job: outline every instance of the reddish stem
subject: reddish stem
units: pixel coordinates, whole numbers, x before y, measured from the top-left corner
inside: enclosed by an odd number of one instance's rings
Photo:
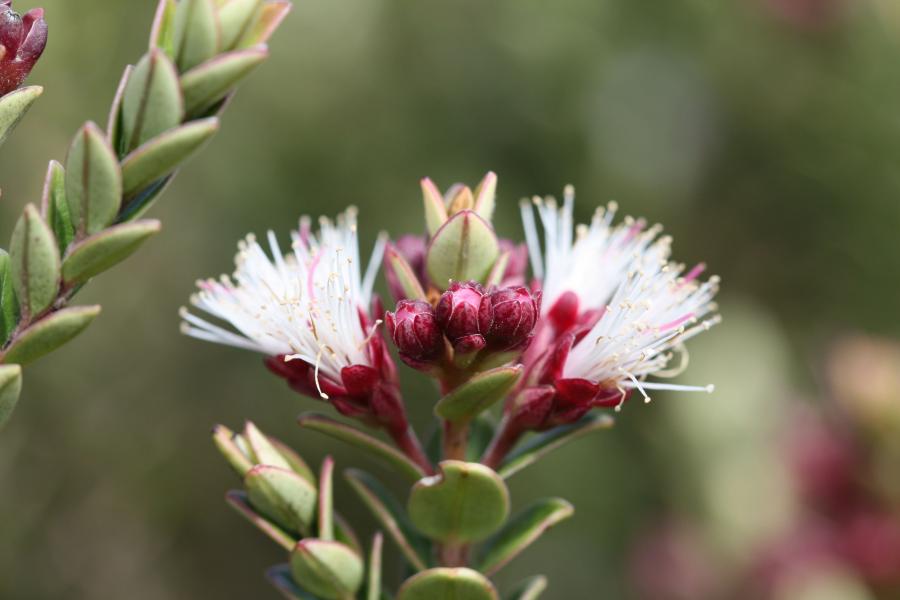
[[[524,432],[521,428],[513,425],[508,417],[504,417],[495,435],[480,461],[485,465],[493,469],[498,467],[509,452],[518,442]]]
[[[434,468],[422,449],[421,443],[412,428],[408,426],[405,430],[389,432],[395,443],[402,452],[415,463],[422,468],[426,475],[430,475],[434,474]]]

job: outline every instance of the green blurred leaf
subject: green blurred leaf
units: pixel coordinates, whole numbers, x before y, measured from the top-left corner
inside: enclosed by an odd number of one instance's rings
[[[42,197],[41,212],[45,221],[51,228],[56,238],[60,253],[63,254],[74,238],[74,229],[65,195],[65,170],[59,162],[51,160],[48,166]]]
[[[431,552],[430,543],[417,532],[399,503],[376,478],[361,470],[350,469],[345,472],[345,477],[351,486],[378,521],[395,542],[410,565],[419,571],[427,568]]]
[[[130,200],[121,212],[119,219],[120,222],[128,222],[140,218],[152,205],[155,201],[166,189],[173,179],[175,174],[173,174],[156,181],[141,191],[137,196]]]
[[[330,456],[327,456],[324,461],[320,470],[319,487],[318,516],[318,538],[327,541],[333,541],[335,538],[334,532],[333,505],[333,484],[334,462]]]
[[[474,211],[487,222],[491,223],[495,208],[497,181],[497,175],[493,172],[488,172],[482,180],[474,190]]]
[[[383,535],[379,532],[374,535],[373,539],[367,568],[368,576],[366,590],[366,600],[380,600],[381,596],[382,549],[383,547]]]
[[[184,116],[184,102],[182,98],[177,70],[171,60],[161,49],[151,49],[136,65],[125,86],[122,102],[122,134],[124,151],[129,152],[180,124]]]
[[[107,138],[117,157],[123,156],[127,151],[126,142],[123,132],[123,112],[122,108],[125,92],[131,76],[134,71],[134,65],[127,65],[124,70],[117,87],[116,92],[107,117]]]
[[[491,469],[481,464],[450,460],[440,463],[438,475],[421,479],[412,488],[408,504],[408,512],[411,520],[419,531],[432,538],[444,542],[464,543],[483,539],[501,527],[509,512],[509,493],[503,480]]]
[[[284,459],[292,470],[315,486],[316,479],[311,469],[301,456],[283,442],[273,437],[269,436],[268,441],[278,452]]]
[[[151,31],[149,49],[158,48],[164,52],[170,58],[174,58],[174,22],[177,5],[176,0],[160,0],[155,15]]]
[[[185,161],[219,130],[219,122],[216,117],[192,122],[168,131],[148,141],[125,157],[122,162],[123,192],[126,198],[131,198],[154,182],[169,175]]]
[[[51,314],[32,324],[17,336],[2,356],[3,362],[26,365],[51,352],[72,339],[85,329],[99,313],[102,308],[96,306],[72,307],[60,310]]]
[[[36,99],[42,94],[43,88],[39,86],[28,86],[10,92],[0,98],[0,147],[3,144],[11,132],[27,112]]]
[[[237,473],[242,479],[253,466],[251,461],[235,442],[235,433],[223,425],[216,425],[213,429],[213,441],[219,451],[229,464]]]
[[[436,405],[434,411],[436,415],[453,422],[466,422],[477,416],[507,395],[517,383],[522,375],[523,368],[520,364],[515,366],[503,367],[480,373],[440,400]]]
[[[285,531],[265,517],[259,514],[250,504],[248,495],[245,491],[233,490],[226,493],[226,499],[227,503],[252,524],[287,551],[292,551],[298,540],[292,535]]]
[[[184,73],[181,79],[182,90],[184,95],[186,113],[190,116],[198,115],[218,102],[250,72],[267,58],[268,52],[263,46],[222,54]]]
[[[29,318],[35,318],[51,306],[57,295],[60,279],[60,262],[59,251],[56,239],[34,205],[29,204],[25,208],[15,227],[10,244],[10,263],[13,282],[22,313]]]
[[[131,255],[146,240],[160,231],[161,225],[159,221],[148,220],[116,225],[104,230],[73,245],[62,263],[62,277],[66,285],[72,286],[84,283],[94,276],[107,270]]]
[[[520,583],[517,587],[507,598],[507,600],[537,600],[547,587],[547,578],[542,575],[537,575],[529,578]]]
[[[266,43],[271,36],[291,10],[291,2],[287,0],[269,0],[264,4],[252,26],[248,28],[246,33],[237,44],[237,48],[248,48]]]
[[[574,515],[574,507],[565,500],[557,498],[548,498],[537,501],[513,518],[496,534],[485,543],[480,560],[477,565],[478,570],[488,575],[495,573],[534,542],[549,528]]]
[[[318,600],[317,597],[307,592],[297,585],[292,576],[289,564],[281,564],[270,568],[266,572],[266,577],[275,588],[288,600]]]
[[[219,16],[222,32],[221,50],[232,50],[253,25],[263,4],[262,0],[230,0],[223,5],[219,12]]]
[[[398,593],[397,600],[498,600],[499,596],[492,583],[476,571],[466,568],[435,568],[415,575],[404,583]]]
[[[575,423],[558,427],[534,436],[507,457],[497,471],[506,480],[523,469],[533,464],[547,454],[574,440],[593,432],[611,428],[614,424],[614,419],[608,415],[602,414],[590,414]]]
[[[302,427],[320,432],[360,448],[382,459],[388,464],[413,480],[417,480],[425,475],[421,468],[396,449],[384,442],[352,426],[317,413],[303,413],[298,418],[298,423]]]
[[[0,430],[9,419],[18,401],[19,396],[21,392],[22,382],[21,366],[12,364],[8,365],[0,365]]]
[[[122,186],[121,175],[118,160],[107,139],[94,123],[87,123],[76,135],[69,150],[66,162],[65,193],[73,223],[79,236],[90,235],[99,232],[115,220],[121,203]]]
[[[216,9],[211,0],[181,0],[177,6],[174,18],[173,31],[173,38],[174,58],[180,72],[184,72],[206,61],[215,56],[220,47],[221,29]]]
[[[10,258],[8,254],[5,250],[0,249],[0,349],[4,345],[14,330],[18,322],[19,316],[19,307],[15,292],[15,286],[12,274]]]
[[[244,482],[250,503],[258,512],[286,530],[308,535],[315,515],[317,492],[313,485],[291,470],[284,468],[261,464],[253,467],[244,477]]]
[[[443,197],[438,189],[435,185],[428,177],[421,181],[425,219],[428,234],[433,236],[447,221],[448,217],[447,210]]]
[[[400,254],[393,245],[388,245],[385,251],[385,255],[386,267],[392,271],[396,276],[397,280],[402,288],[406,298],[412,300],[426,300],[426,295],[418,278],[409,264]]]
[[[350,548],[338,542],[315,539],[303,539],[297,545],[291,555],[290,560],[291,573],[296,581],[314,594],[328,600],[353,600],[363,581],[364,567],[362,559]]]
[[[259,430],[255,424],[251,421],[246,421],[243,436],[248,445],[250,459],[255,464],[273,466],[288,470],[292,470],[292,466],[271,442],[269,437]],[[313,486],[316,485],[315,477],[306,480]]]
[[[451,217],[434,235],[429,246],[426,261],[427,271],[433,282],[441,289],[446,289],[450,281],[485,281],[499,254],[499,247],[497,237],[489,224],[471,210],[464,210]]]

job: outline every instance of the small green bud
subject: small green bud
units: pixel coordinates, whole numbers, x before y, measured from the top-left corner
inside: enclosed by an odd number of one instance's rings
[[[419,573],[406,581],[399,590],[397,600],[454,600],[458,599],[473,600],[500,600],[497,591],[491,582],[478,572],[467,568],[437,568]]]
[[[434,235],[429,246],[426,258],[427,271],[433,282],[442,290],[447,290],[451,281],[485,281],[499,255],[499,246],[497,238],[491,226],[473,211],[463,210],[450,218]]]
[[[354,598],[363,581],[364,567],[361,557],[347,546],[338,542],[315,539],[304,539],[299,542],[291,555],[290,562],[292,575],[299,584],[317,596],[327,600],[345,600]]]

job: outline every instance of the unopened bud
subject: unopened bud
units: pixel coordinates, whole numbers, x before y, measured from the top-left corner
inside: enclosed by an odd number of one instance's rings
[[[0,0],[0,97],[18,88],[26,78],[43,52],[47,41],[48,27],[43,18],[43,8],[34,8],[23,16],[12,10],[10,0]]]
[[[531,335],[540,313],[540,291],[533,296],[527,288],[519,286],[494,291],[481,303],[479,318],[480,329],[490,347],[502,350],[506,350],[518,347],[527,341]]]
[[[433,308],[425,301],[413,300],[401,300],[397,305],[395,312],[386,314],[386,322],[391,336],[400,353],[406,357],[419,361],[426,361],[437,357],[443,348],[443,338]]]
[[[471,281],[466,283],[453,282],[448,290],[441,296],[436,309],[437,321],[448,339],[461,351],[468,352],[479,349],[486,344],[481,330],[479,317],[481,312],[482,303],[486,300],[486,295],[483,287],[478,283]],[[460,345],[464,346],[464,350],[460,349]]]

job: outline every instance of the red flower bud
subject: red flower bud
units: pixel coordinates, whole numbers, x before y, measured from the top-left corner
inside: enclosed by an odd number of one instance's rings
[[[490,346],[500,350],[507,350],[519,347],[530,339],[540,313],[540,291],[533,296],[527,288],[519,286],[493,291],[480,306],[479,323],[482,333]]]
[[[385,317],[386,323],[390,334],[402,357],[419,361],[426,361],[436,358],[444,347],[443,338],[434,311],[429,303],[418,300],[401,300],[397,305],[395,312],[388,312]]]
[[[0,0],[0,97],[18,88],[28,75],[44,50],[47,41],[48,27],[43,18],[43,9],[36,8],[21,16],[11,9],[10,0]]]
[[[479,349],[485,345],[479,320],[482,303],[486,298],[484,288],[476,282],[459,283],[454,281],[448,290],[441,296],[436,309],[437,320],[444,333],[453,344],[462,352],[466,352]]]

